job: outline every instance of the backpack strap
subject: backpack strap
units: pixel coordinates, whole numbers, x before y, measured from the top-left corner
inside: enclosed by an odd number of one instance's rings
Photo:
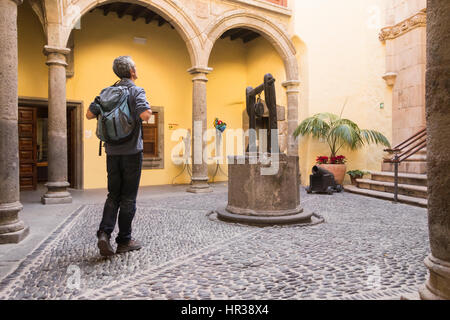
[[[99,146],[99,156],[102,156],[102,142],[100,139]]]

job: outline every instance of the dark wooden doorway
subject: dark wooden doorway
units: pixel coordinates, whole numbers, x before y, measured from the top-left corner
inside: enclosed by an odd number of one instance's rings
[[[48,137],[47,133],[48,113],[48,105],[46,101],[40,100],[33,104],[33,100],[29,101],[24,101],[20,98],[18,123],[19,133],[19,149],[20,171],[20,186],[21,190],[36,190],[38,184],[48,182]],[[82,155],[79,154],[80,147],[81,135],[77,130],[80,130],[80,113],[81,105],[77,105],[73,104],[67,106],[67,126],[68,180],[71,188],[82,188],[82,182],[79,177],[82,175],[81,168]]]
[[[37,132],[37,109],[30,107],[19,107],[18,118],[19,153],[20,173],[20,186],[21,190],[32,190],[36,189],[37,183],[37,138],[36,140]]]

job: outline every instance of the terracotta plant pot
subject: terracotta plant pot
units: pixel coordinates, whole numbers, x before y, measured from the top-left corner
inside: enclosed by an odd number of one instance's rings
[[[333,173],[337,184],[343,185],[343,184],[347,170],[346,171],[347,168],[345,164],[322,164],[318,166]]]

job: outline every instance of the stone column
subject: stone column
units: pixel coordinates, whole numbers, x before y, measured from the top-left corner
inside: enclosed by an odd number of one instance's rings
[[[67,155],[67,133],[66,80],[66,55],[70,53],[70,49],[45,46],[44,53],[47,57],[47,64],[49,68],[49,95],[48,118],[48,181],[46,185],[48,189],[41,199],[43,204],[55,204],[72,203],[72,198],[67,189],[70,185],[67,181],[68,162]]]
[[[193,126],[193,140],[192,144],[193,148],[192,157],[192,183],[187,191],[193,193],[208,193],[213,191],[208,184],[208,171],[207,162],[203,159],[206,143],[204,136],[207,129],[207,101],[206,92],[207,74],[211,72],[212,68],[192,68],[187,71],[193,75],[193,110],[192,114]]]
[[[287,134],[288,144],[287,152],[288,156],[298,156],[298,143],[293,135],[299,124],[298,114],[299,102],[299,95],[300,91],[299,87],[301,82],[297,80],[290,80],[282,83],[283,87],[287,88],[286,89],[287,95],[287,105],[288,113],[287,117],[288,121],[288,130]]]
[[[19,164],[18,141],[18,60],[17,37],[17,5],[21,4],[22,0],[0,0],[0,244],[11,243],[17,243],[27,236],[29,230],[19,218],[18,215],[22,208],[20,201]]]
[[[429,270],[429,278],[425,285],[420,291],[421,299],[450,299],[450,169],[450,72],[450,0],[428,0],[427,17],[427,63],[426,86],[426,109],[428,141],[427,145],[428,187],[429,192],[428,205],[429,233],[431,253],[424,261]]]

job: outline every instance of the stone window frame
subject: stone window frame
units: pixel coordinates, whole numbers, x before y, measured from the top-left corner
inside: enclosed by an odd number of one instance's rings
[[[152,106],[151,108],[153,112],[158,113],[158,157],[150,158],[143,158],[143,170],[164,169],[164,131],[165,127],[164,120],[164,107]]]

